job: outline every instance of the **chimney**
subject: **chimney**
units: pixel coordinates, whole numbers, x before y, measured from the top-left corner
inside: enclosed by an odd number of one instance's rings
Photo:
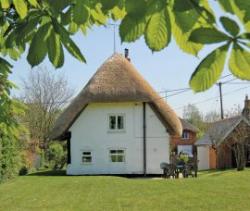
[[[129,49],[125,48],[124,50],[125,54],[125,58],[129,61],[130,61],[129,54]]]
[[[249,121],[250,119],[250,100],[248,99],[248,95],[246,95],[245,99],[245,103],[242,113],[242,115],[248,119]]]

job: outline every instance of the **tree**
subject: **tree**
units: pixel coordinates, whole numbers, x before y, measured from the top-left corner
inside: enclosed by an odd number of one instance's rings
[[[55,120],[66,104],[68,104],[73,95],[73,90],[70,88],[66,79],[63,75],[59,75],[51,74],[53,73],[45,68],[41,67],[30,72],[28,78],[22,80],[23,84],[23,92],[21,97],[27,108],[25,117],[22,121],[26,123],[30,133],[31,139],[34,141],[38,141],[41,148],[47,149],[48,145],[48,135],[54,124]]]
[[[202,91],[211,87],[219,78],[224,68],[227,54],[230,54],[229,64],[229,68],[233,75],[241,79],[250,80],[249,72],[250,66],[249,62],[250,56],[249,48],[250,44],[250,5],[249,1],[243,0],[221,0],[213,1],[214,4],[219,4],[226,14],[222,17],[217,17],[208,0],[136,0],[116,0],[112,1],[94,0],[0,0],[1,5],[0,18],[0,32],[1,48],[0,52],[5,55],[9,55],[13,59],[18,59],[28,45],[29,46],[27,59],[31,66],[35,66],[41,63],[47,55],[52,64],[57,68],[61,67],[64,62],[64,52],[63,47],[73,56],[80,61],[85,62],[85,59],[80,50],[70,37],[80,30],[84,33],[95,25],[106,25],[109,19],[122,21],[119,28],[120,37],[123,42],[133,42],[143,36],[148,47],[153,51],[160,51],[169,45],[173,38],[183,51],[195,55],[197,55],[204,45],[215,44],[222,44],[204,58],[191,76],[190,83],[191,88],[195,91]],[[223,29],[216,23],[216,18],[219,19]],[[4,63],[1,58],[0,63]]]
[[[192,104],[188,104],[188,105],[184,107],[183,112],[183,118],[189,122],[190,123],[197,127],[199,130],[197,134],[197,138],[203,137],[202,136],[207,128],[207,124],[205,123],[203,119],[203,115],[196,106]]]
[[[226,145],[233,151],[236,162],[238,172],[239,171],[244,170],[244,169],[246,165],[246,160],[247,152],[250,148],[250,139],[249,141],[250,135],[250,127],[248,124],[244,123],[242,123],[233,130],[228,139],[231,141],[226,142]]]
[[[113,0],[8,0],[0,0],[0,111],[0,115],[9,113],[8,102],[13,101],[9,96],[10,90],[13,86],[8,79],[12,66],[6,59],[17,60],[24,52],[28,52],[27,60],[32,67],[40,64],[47,56],[52,64],[57,68],[62,67],[64,62],[64,49],[80,61],[85,63],[85,59],[80,50],[71,38],[71,36],[81,30],[85,35],[89,29],[96,25],[106,25],[109,19],[121,21],[119,31],[122,42],[133,42],[143,36],[148,47],[153,51],[160,51],[169,45],[173,38],[183,51],[195,55],[201,50],[204,45],[221,43],[221,45],[204,58],[191,76],[190,83],[191,88],[196,92],[203,91],[209,88],[218,80],[224,69],[227,54],[230,54],[229,63],[229,68],[233,75],[241,79],[250,80],[250,54],[249,50],[250,42],[250,2],[245,0],[215,0],[222,8],[226,16],[217,18],[208,0]],[[223,29],[219,28],[215,18],[220,19]],[[0,118],[1,123],[7,124],[8,118]]]
[[[231,109],[227,110],[226,109],[225,116],[227,118],[238,116],[242,114],[242,107],[239,105],[234,105]]]
[[[21,166],[21,155],[22,145],[20,141],[20,137],[25,136],[26,132],[25,128],[18,123],[18,117],[24,115],[24,105],[16,100],[11,100],[7,97],[4,101],[0,99],[1,106],[6,109],[0,110],[0,120],[1,118],[0,127],[0,179],[0,183],[5,180],[13,177],[17,175]]]
[[[198,126],[202,121],[203,123],[203,116],[202,114],[196,106],[192,104],[188,104],[188,105],[184,107],[183,112],[183,118],[189,121],[190,123]]]
[[[221,116],[220,115],[217,111],[213,110],[212,111],[208,111],[205,115],[204,120],[204,122],[208,123],[212,123],[216,121],[220,120]]]

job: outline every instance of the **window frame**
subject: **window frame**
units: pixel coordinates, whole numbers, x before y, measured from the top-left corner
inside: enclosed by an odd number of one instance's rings
[[[109,160],[110,163],[121,164],[125,164],[126,162],[126,149],[124,148],[108,148],[108,152]],[[111,155],[112,157],[111,151],[123,151],[123,154],[120,154],[116,152],[115,156],[116,154],[116,156],[121,155],[123,155],[123,161],[119,162],[120,161],[112,161]]]
[[[178,145],[177,148],[177,153],[179,154],[181,152],[188,154],[189,157],[193,157],[194,156],[193,151],[193,146],[191,145]]]
[[[184,130],[182,134],[182,139],[185,140],[189,140],[190,139],[190,135],[189,131]],[[184,134],[186,134],[186,138],[185,135]]]
[[[123,113],[109,113],[107,118],[108,124],[107,123],[108,127],[108,132],[112,133],[116,133],[125,132],[126,130],[126,115]],[[115,116],[115,129],[111,129],[110,124],[110,118],[113,116]],[[121,116],[123,120],[123,127],[122,129],[118,129],[118,120],[119,116]]]
[[[83,149],[85,150],[81,150],[81,164],[84,165],[92,165],[93,163],[93,151],[88,149]],[[91,162],[83,162],[83,157],[84,157],[83,153],[86,153],[84,152],[90,153],[90,156],[86,156],[86,154],[85,157],[90,157],[91,158]]]

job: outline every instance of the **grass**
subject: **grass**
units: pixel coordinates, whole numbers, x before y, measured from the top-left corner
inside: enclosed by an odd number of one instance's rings
[[[250,210],[250,169],[240,172],[234,170],[224,171],[201,172],[197,178],[173,180],[128,178],[111,176],[66,176],[61,172],[43,172],[27,176],[23,176],[0,185],[0,210],[85,210],[83,211],[92,210],[171,210],[169,211],[180,210]]]

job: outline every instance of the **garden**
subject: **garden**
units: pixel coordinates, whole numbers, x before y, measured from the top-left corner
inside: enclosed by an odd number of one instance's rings
[[[179,179],[147,178],[131,178],[116,176],[65,176],[65,171],[46,171],[30,174],[26,176],[20,176],[15,179],[6,182],[0,185],[0,210],[172,210],[242,210],[249,210],[250,204],[250,184],[249,186],[250,168],[240,172],[234,170],[218,171],[209,171],[199,172],[197,178]]]

